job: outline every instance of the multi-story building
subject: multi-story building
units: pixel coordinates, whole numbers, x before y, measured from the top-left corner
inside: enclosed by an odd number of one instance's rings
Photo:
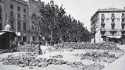
[[[26,2],[22,0],[0,0],[0,30],[2,30],[6,24],[9,24],[11,26],[11,30],[15,32],[20,32],[21,33],[21,37],[20,38],[19,37],[20,41],[27,42],[28,41],[29,33],[28,34],[29,30],[29,10],[27,2]]]
[[[109,40],[121,41],[125,41],[124,37],[125,33],[125,9],[110,8],[108,9],[100,9],[97,11],[96,12],[91,18],[91,31],[93,35],[93,37],[92,41],[96,43],[97,43]]]

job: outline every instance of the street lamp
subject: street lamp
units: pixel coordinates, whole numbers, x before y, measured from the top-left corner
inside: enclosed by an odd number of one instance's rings
[[[40,33],[39,40],[39,44],[38,49],[39,47],[38,51],[40,52],[37,53],[42,54],[41,47],[40,48],[41,44],[41,37],[42,37]]]

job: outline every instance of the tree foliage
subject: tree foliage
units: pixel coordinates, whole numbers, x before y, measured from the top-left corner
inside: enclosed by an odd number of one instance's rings
[[[65,9],[61,6],[60,7],[57,5],[55,5],[53,1],[51,1],[47,4],[42,5],[40,9],[41,17],[41,22],[40,26],[41,30],[41,35],[46,38],[44,39],[49,42],[49,41],[53,43],[66,42],[81,42],[85,41],[86,42],[90,40],[90,32],[83,26],[83,22],[82,24],[79,20],[77,20],[72,17],[70,16],[72,15],[66,15],[66,13]]]

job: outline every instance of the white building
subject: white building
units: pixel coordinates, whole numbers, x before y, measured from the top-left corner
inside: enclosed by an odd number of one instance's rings
[[[114,8],[111,8],[107,9],[100,9],[97,11],[96,12],[91,18],[91,31],[93,35],[93,42],[96,43],[102,42],[108,40],[109,42],[109,38],[113,38],[118,39],[123,41],[124,39],[123,40],[125,33],[125,9],[118,9]]]
[[[29,30],[29,10],[27,2],[23,0],[0,0],[0,30],[3,30],[6,24],[9,24],[11,27],[11,31],[18,32],[22,33],[21,34],[21,37],[19,39],[21,40],[19,41],[26,42],[29,40],[29,32],[28,34]]]

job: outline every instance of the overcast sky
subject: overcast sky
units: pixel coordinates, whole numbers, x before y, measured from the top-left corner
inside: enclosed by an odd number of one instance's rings
[[[53,0],[57,3],[56,4],[60,5],[63,4],[63,6],[68,14],[72,14],[70,15],[72,16],[77,19],[78,19],[82,22],[83,22],[86,27],[87,25],[88,30],[90,27],[90,19],[93,14],[100,8],[121,8],[125,7],[125,0]],[[46,2],[51,0],[43,0],[41,1],[46,1]]]

